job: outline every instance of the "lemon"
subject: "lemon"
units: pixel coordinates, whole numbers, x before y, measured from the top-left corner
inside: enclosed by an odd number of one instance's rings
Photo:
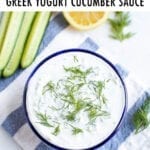
[[[73,12],[63,12],[63,14],[65,18],[68,22],[70,25],[79,30],[87,30],[92,29],[100,25],[106,21],[108,17],[108,12],[101,11],[95,12],[96,11],[92,12],[75,12],[71,11]]]

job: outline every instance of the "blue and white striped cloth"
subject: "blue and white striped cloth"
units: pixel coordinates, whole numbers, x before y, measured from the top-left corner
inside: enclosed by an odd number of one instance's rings
[[[134,129],[132,125],[131,119],[133,114],[137,109],[144,101],[145,97],[149,95],[150,93],[149,89],[144,89],[137,81],[136,83],[134,76],[130,73],[123,69],[121,63],[117,62],[116,58],[109,54],[109,51],[104,50],[100,47],[101,43],[95,42],[90,34],[83,32],[78,32],[72,29],[68,24],[60,13],[54,16],[51,20],[48,26],[46,31],[42,42],[40,46],[38,56],[35,61],[30,67],[25,70],[19,69],[12,77],[5,79],[0,79],[0,123],[2,126],[12,137],[20,146],[24,150],[52,150],[55,148],[50,147],[45,144],[33,133],[28,124],[24,113],[23,104],[22,106],[23,100],[23,92],[25,83],[29,75],[33,69],[42,59],[56,51],[68,48],[76,48],[78,47],[88,49],[92,51],[99,53],[111,61],[116,67],[120,74],[124,80],[127,88],[128,96],[128,109],[127,114],[120,128],[113,138],[107,142],[104,146],[97,149],[100,150],[146,150],[150,150],[150,145],[149,141],[150,137],[150,130],[148,129],[136,135],[134,133]],[[98,39],[98,35],[96,35]]]

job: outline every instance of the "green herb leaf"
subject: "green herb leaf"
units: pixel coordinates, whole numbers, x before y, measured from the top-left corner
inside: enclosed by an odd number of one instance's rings
[[[58,124],[57,128],[56,126],[52,134],[56,136],[60,133],[60,126]]]
[[[66,116],[66,119],[69,121],[75,121],[76,116],[76,112],[74,110],[73,112],[69,112]]]
[[[67,67],[69,68],[65,67],[64,68],[64,69],[67,73],[68,72],[75,74],[82,75],[83,73],[83,71],[78,67]]]
[[[99,115],[98,110],[94,108],[92,108],[88,111],[88,113],[89,111],[88,116],[90,120],[95,120],[97,116],[98,118]]]
[[[76,135],[83,132],[83,130],[77,127],[75,127],[71,125],[71,126],[73,129],[72,130],[72,134],[75,135]]]
[[[45,126],[48,127],[53,127],[53,125],[51,125],[48,121],[49,117],[45,114],[39,113],[41,112],[36,112],[36,115],[39,121],[38,123],[40,123],[40,124]]]
[[[129,13],[127,12],[116,12],[115,14],[115,18],[111,19],[109,17],[108,21],[110,25],[111,31],[110,37],[116,40],[119,40],[120,42],[130,38],[135,34],[131,32],[125,33],[124,30],[125,28],[130,25],[131,22]]]
[[[43,92],[42,93],[44,94],[48,91],[52,92],[50,93],[55,92],[55,84],[51,81],[49,81],[43,88]]]
[[[134,127],[135,127],[135,132],[138,133],[142,131],[150,125],[150,97],[147,97],[147,98],[144,103],[134,114],[132,119]]]
[[[73,56],[73,58],[74,62],[78,62],[78,60],[77,56]]]
[[[70,75],[68,79],[73,80],[77,79],[81,81],[83,80],[84,82],[82,83],[85,83],[85,80],[88,75],[93,72],[93,68],[89,68],[86,70],[81,69],[81,67],[80,66],[77,66],[73,67],[67,67],[69,68],[65,67],[64,68],[65,71],[70,73]]]
[[[86,103],[83,99],[79,99],[75,104],[75,112],[78,112],[86,107]]]

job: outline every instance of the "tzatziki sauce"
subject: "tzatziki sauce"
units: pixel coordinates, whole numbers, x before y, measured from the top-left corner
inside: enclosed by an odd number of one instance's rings
[[[66,149],[85,149],[90,148],[104,141],[107,137],[111,135],[116,128],[121,119],[124,110],[125,102],[125,90],[119,77],[112,67],[102,59],[94,55],[85,52],[75,51],[77,52],[71,51],[73,52],[68,52],[62,53],[48,60],[39,67],[29,81],[27,90],[26,95],[26,107],[29,119],[30,122],[38,134],[42,136],[45,140],[59,147]]]

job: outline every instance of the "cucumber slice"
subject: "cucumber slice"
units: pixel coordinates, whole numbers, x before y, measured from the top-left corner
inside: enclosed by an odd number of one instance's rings
[[[3,76],[6,77],[7,77],[13,74],[16,70],[20,62],[21,56],[23,52],[24,46],[27,39],[27,37],[31,28],[31,26],[35,17],[36,13],[37,12],[26,12],[24,16],[20,30],[15,46],[12,54],[6,66],[3,71]]]
[[[35,57],[37,52],[43,36],[49,20],[51,13],[49,12],[38,12],[35,19],[29,36],[26,44],[25,47],[22,57],[21,62],[21,67],[24,68],[28,67],[33,61]]]
[[[0,70],[3,70],[7,63],[10,57],[16,42],[16,41],[20,28],[24,14],[23,12],[12,12],[10,20],[7,31],[5,37],[5,39],[3,43],[0,55]]]
[[[1,52],[2,43],[3,45],[3,40],[4,40],[7,29],[9,22],[9,21],[11,14],[10,12],[4,12],[1,17],[0,26],[0,50]]]

